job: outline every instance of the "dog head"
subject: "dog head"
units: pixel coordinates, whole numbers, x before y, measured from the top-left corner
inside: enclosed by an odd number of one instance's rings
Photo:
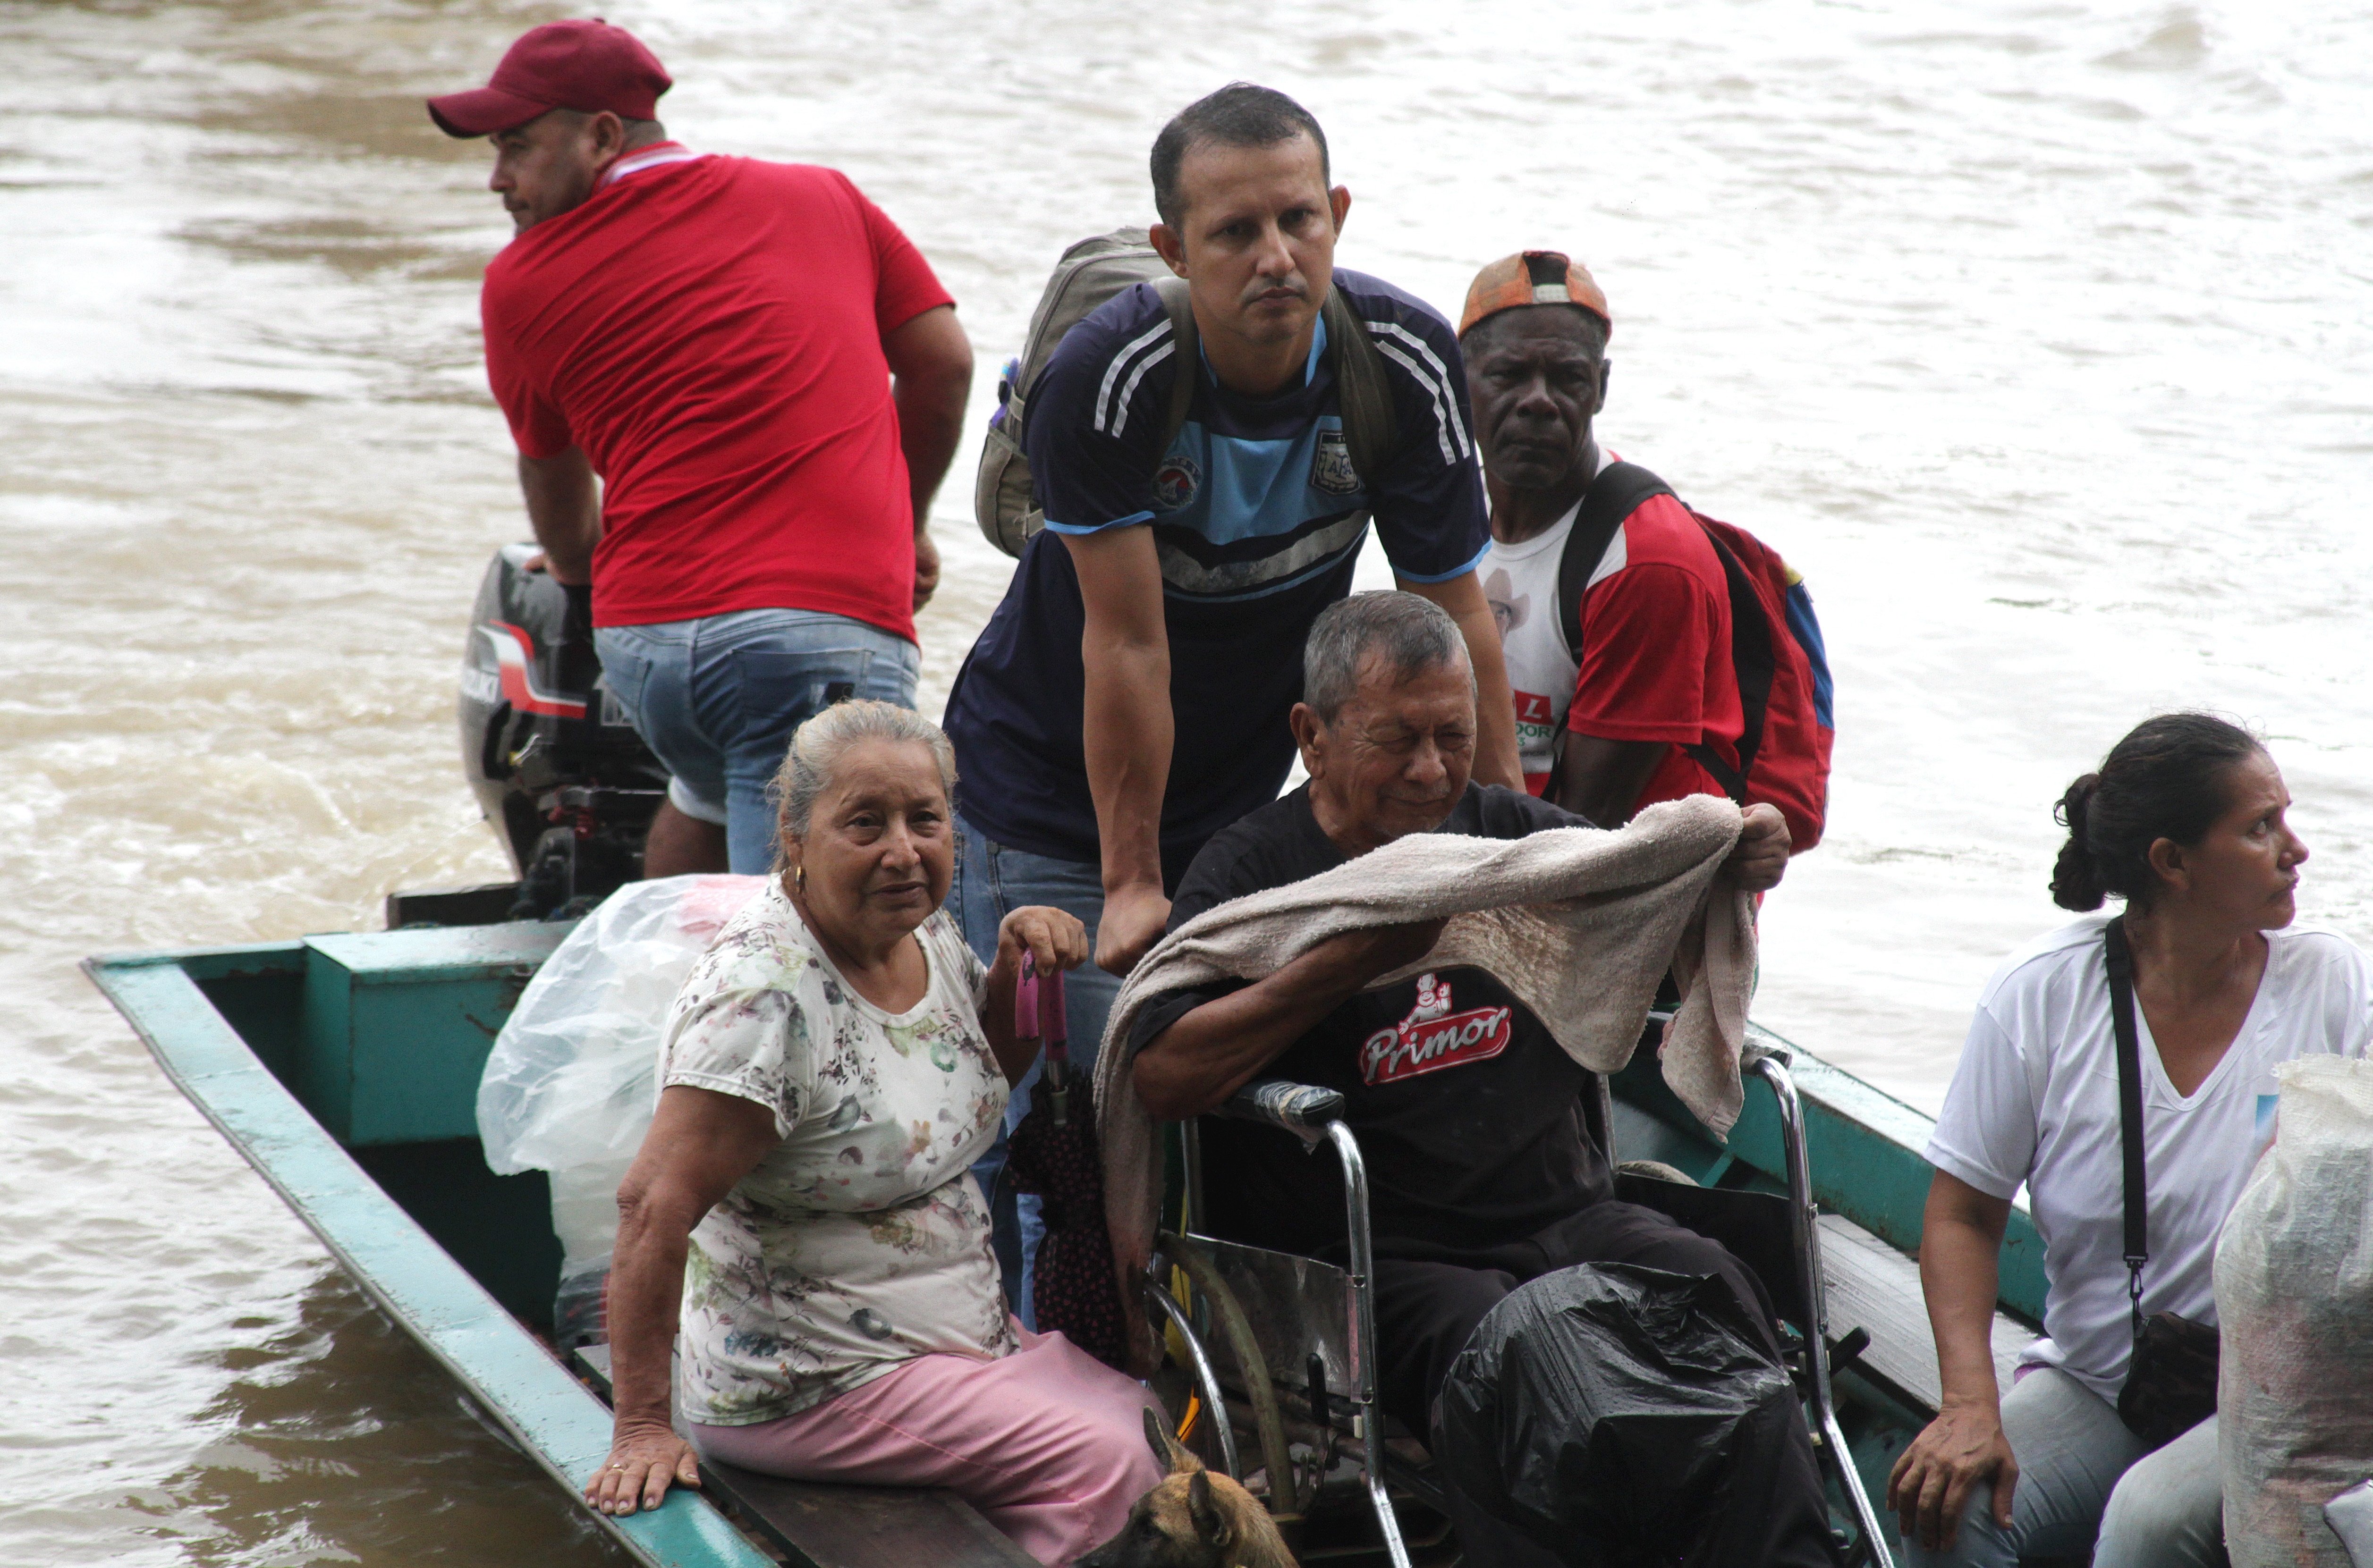
[[[1150,1410],[1144,1414],[1147,1437],[1158,1458],[1169,1466],[1169,1474],[1134,1504],[1128,1522],[1116,1537],[1078,1561],[1077,1568],[1294,1568],[1294,1561],[1265,1508],[1230,1477],[1215,1475],[1173,1438],[1161,1416]]]

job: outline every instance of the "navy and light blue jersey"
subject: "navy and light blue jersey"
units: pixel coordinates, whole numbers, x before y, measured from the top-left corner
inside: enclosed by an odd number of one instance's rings
[[[1264,401],[1225,389],[1203,362],[1186,424],[1165,438],[1177,345],[1159,294],[1140,284],[1071,328],[1031,393],[1023,443],[1046,528],[1026,546],[1006,597],[969,654],[948,703],[945,726],[957,749],[963,813],[996,842],[1088,864],[1100,858],[1081,737],[1083,610],[1063,536],[1149,525],[1163,575],[1175,739],[1162,821],[1165,876],[1172,882],[1210,835],[1276,796],[1292,761],[1287,714],[1301,693],[1303,641],[1319,610],[1349,593],[1354,563],[1372,519],[1397,576],[1439,583],[1472,571],[1490,543],[1461,359],[1451,326],[1423,303],[1377,279],[1338,269],[1333,282],[1385,360],[1401,447],[1374,477],[1354,471],[1321,325],[1300,386]]]

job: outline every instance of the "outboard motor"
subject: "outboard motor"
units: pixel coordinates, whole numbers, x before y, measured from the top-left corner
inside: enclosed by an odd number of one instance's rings
[[[501,548],[487,569],[476,598],[462,674],[458,714],[464,771],[486,819],[497,827],[520,876],[519,895],[508,916],[514,920],[578,915],[622,883],[640,877],[645,833],[668,785],[668,773],[633,729],[604,682],[592,641],[589,595],[525,567],[538,547],[522,542]]]

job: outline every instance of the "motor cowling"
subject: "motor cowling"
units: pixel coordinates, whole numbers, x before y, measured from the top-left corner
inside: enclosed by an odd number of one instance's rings
[[[477,594],[461,674],[458,717],[463,772],[487,821],[495,827],[520,876],[520,891],[510,918],[530,919],[579,912],[622,883],[640,877],[644,835],[667,787],[669,774],[635,731],[604,681],[592,642],[589,594],[563,587],[544,571],[526,568],[538,548],[523,543],[503,546],[490,563]]]

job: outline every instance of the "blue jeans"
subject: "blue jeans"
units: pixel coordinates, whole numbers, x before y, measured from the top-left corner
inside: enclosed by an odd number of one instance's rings
[[[2005,1533],[1993,1519],[1993,1487],[1981,1483],[1969,1494],[1953,1550],[1930,1552],[1906,1538],[1900,1554],[1908,1568],[2015,1568],[2022,1557],[2081,1557],[2090,1546],[2094,1568],[2208,1568],[2225,1562],[2217,1421],[2213,1417],[2154,1453],[2125,1426],[2112,1404],[2064,1372],[2045,1366],[2023,1376],[2001,1399],[2002,1424],[2020,1469],[2012,1493],[2013,1525]]]
[[[968,944],[985,963],[994,963],[1000,921],[1014,908],[1050,905],[1082,920],[1093,948],[1103,900],[1100,866],[1055,859],[1002,846],[987,839],[958,812],[957,855],[949,904]],[[972,1169],[992,1205],[993,1238],[1010,1303],[1027,1327],[1036,1330],[1029,1287],[1035,1252],[1044,1233],[1037,1196],[1014,1194],[999,1188],[1010,1132],[1028,1111],[1041,1071],[1035,1063],[1014,1089],[1002,1132]],[[1070,1058],[1078,1074],[1091,1080],[1107,1017],[1122,981],[1090,962],[1064,976]]]
[[[754,609],[688,621],[598,628],[594,636],[606,683],[634,727],[672,775],[669,798],[685,814],[725,828],[732,872],[764,876],[774,863],[776,811],[768,791],[799,724],[840,697],[872,698],[912,708],[920,670],[917,645],[872,625],[826,612]]]

